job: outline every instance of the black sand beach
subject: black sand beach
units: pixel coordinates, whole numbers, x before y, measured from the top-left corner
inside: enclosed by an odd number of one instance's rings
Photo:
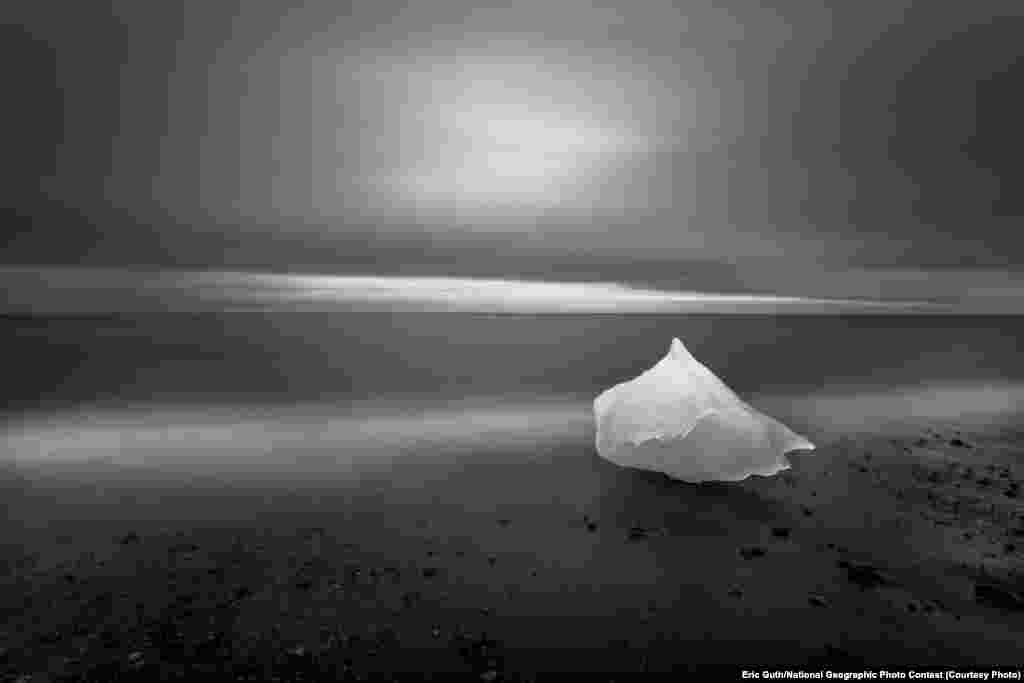
[[[907,667],[1019,667],[1024,617],[1024,509],[1024,431],[1007,423],[965,428],[949,423],[833,440],[816,451],[792,455],[793,468],[780,476],[727,484],[690,484],[604,462],[591,449],[571,443],[531,452],[406,454],[386,468],[366,468],[357,479],[332,477],[330,465],[309,462],[287,469],[128,467],[111,461],[4,466],[2,680],[193,680],[202,675],[227,680],[360,680],[464,674],[484,680],[529,680],[566,672],[650,672],[794,668],[849,670]]]
[[[881,670],[1024,674],[1024,126],[1024,2],[630,0],[101,1],[5,3],[0,38],[5,54],[0,261],[0,683],[442,680],[505,681],[630,680],[639,673],[775,680]],[[708,461],[742,454],[747,467],[773,467],[783,442],[803,447],[779,475],[697,485],[618,465],[598,454],[604,454],[657,440],[658,466],[681,475],[677,455],[724,479]],[[688,362],[636,385],[595,420],[595,398],[656,366],[676,340],[731,391]],[[659,437],[694,427],[682,456]],[[765,415],[807,440],[789,440]],[[731,392],[760,413],[745,416]]]

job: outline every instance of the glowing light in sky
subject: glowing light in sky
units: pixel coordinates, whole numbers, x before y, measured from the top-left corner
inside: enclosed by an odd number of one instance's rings
[[[512,202],[553,203],[564,199],[563,193],[569,184],[583,182],[601,163],[622,149],[625,137],[591,124],[573,120],[554,112],[532,111],[527,107],[473,102],[456,104],[441,123],[446,134],[433,163],[414,171],[409,180],[410,189],[423,201],[437,199],[467,202]]]
[[[664,93],[665,85],[619,64],[580,63],[580,57],[561,53],[501,51],[500,46],[481,52],[455,50],[451,55],[422,54],[413,62],[367,56],[342,72],[340,87],[350,89],[353,78],[362,110],[358,185],[363,196],[377,207],[407,206],[415,212],[465,212],[494,215],[493,211],[563,208],[589,211],[615,199],[617,184],[621,198],[630,176],[621,170],[629,164],[680,142],[685,131],[667,124],[665,118],[677,124],[689,93]],[[338,169],[339,188],[352,182],[352,165]],[[339,131],[339,151],[351,146],[351,127]]]

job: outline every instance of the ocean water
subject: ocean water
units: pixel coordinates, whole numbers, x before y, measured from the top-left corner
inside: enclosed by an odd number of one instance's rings
[[[419,397],[426,401],[485,395],[586,395],[633,376],[664,356],[673,337],[679,337],[695,356],[741,393],[795,392],[849,386],[882,388],[927,382],[1024,381],[1024,358],[1018,346],[1024,335],[1024,317],[836,316],[689,316],[603,315],[539,316],[418,313],[271,314],[233,313],[189,315],[172,314],[92,318],[0,318],[5,346],[2,396],[9,409],[95,401],[202,403],[236,402],[283,403],[331,398]]]
[[[310,447],[312,433],[321,448],[416,441],[418,433],[448,445],[505,440],[588,439],[589,403],[597,393],[648,368],[665,354],[673,337],[680,338],[694,355],[742,396],[812,437],[858,427],[869,428],[883,418],[917,413],[945,420],[976,412],[1012,414],[1024,407],[1024,358],[1017,347],[1024,336],[1024,317],[816,316],[485,315],[452,313],[230,313],[226,314],[163,314],[85,318],[3,318],[4,423],[23,426],[26,416],[78,415],[76,431],[62,428],[61,450],[126,450],[139,447],[234,448]],[[7,430],[4,438],[9,451],[53,450],[56,437],[33,441]],[[104,417],[117,414],[116,426],[103,429]]]

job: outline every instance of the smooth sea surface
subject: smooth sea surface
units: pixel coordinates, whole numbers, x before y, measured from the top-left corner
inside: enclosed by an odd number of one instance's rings
[[[950,421],[971,413],[1014,415],[1024,406],[1024,358],[1018,348],[1024,333],[1023,317],[936,316],[494,315],[451,313],[226,313],[2,319],[4,443],[17,457],[80,450],[93,454],[150,447],[207,452],[219,448],[270,450],[286,448],[337,448],[413,442],[426,438],[436,445],[591,439],[590,403],[596,394],[647,369],[666,353],[673,337],[679,337],[691,352],[744,398],[815,439],[853,429],[873,429],[882,419],[919,416]],[[74,429],[51,419],[46,434],[23,421],[77,415]]]
[[[1024,317],[814,316],[485,315],[450,313],[226,314],[157,314],[126,317],[0,319],[4,341],[3,400],[12,407],[96,400],[194,402],[288,402],[332,397],[375,398],[392,395],[416,396],[428,401],[476,395],[590,394],[639,373],[663,357],[673,337],[679,337],[695,356],[739,392],[770,393],[822,389],[836,386],[883,387],[934,382],[1024,381],[1024,358],[1019,347],[1024,335]]]

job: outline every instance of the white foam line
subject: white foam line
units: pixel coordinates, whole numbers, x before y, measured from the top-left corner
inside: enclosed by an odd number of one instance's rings
[[[575,400],[543,400],[532,403],[503,403],[481,399],[443,408],[416,403],[384,407],[311,405],[299,410],[293,407],[267,408],[251,412],[241,409],[180,408],[142,412],[89,410],[25,420],[0,433],[7,459],[22,463],[78,462],[101,458],[127,464],[174,460],[201,461],[229,456],[247,460],[306,454],[330,455],[340,462],[359,460],[385,461],[411,449],[487,449],[525,442],[534,445],[567,439],[586,439],[591,420],[586,404]]]
[[[5,310],[41,313],[133,312],[143,310],[335,310],[442,310],[497,313],[869,313],[947,312],[947,306],[933,302],[801,297],[761,294],[732,294],[656,289],[609,282],[560,282],[478,278],[304,275],[221,271],[122,271],[100,268],[0,268],[0,282],[5,285]]]
[[[570,443],[588,449],[593,437],[592,401],[577,397],[510,400],[484,396],[441,405],[431,402],[405,401],[224,408],[202,406],[124,410],[87,409],[27,419],[6,425],[0,432],[0,459],[29,464],[77,462],[103,458],[122,464],[165,463],[195,463],[226,458],[240,465],[281,462],[304,455],[327,456],[339,465],[361,462],[385,464],[395,457],[411,453],[428,458],[433,454],[455,452],[473,455],[512,447],[526,456],[547,444]],[[1024,410],[1024,385],[971,383],[876,389],[839,389],[824,393],[751,396],[750,403],[757,408],[787,416],[816,433],[828,436],[877,432],[892,423],[938,420],[959,424],[1016,416]]]

